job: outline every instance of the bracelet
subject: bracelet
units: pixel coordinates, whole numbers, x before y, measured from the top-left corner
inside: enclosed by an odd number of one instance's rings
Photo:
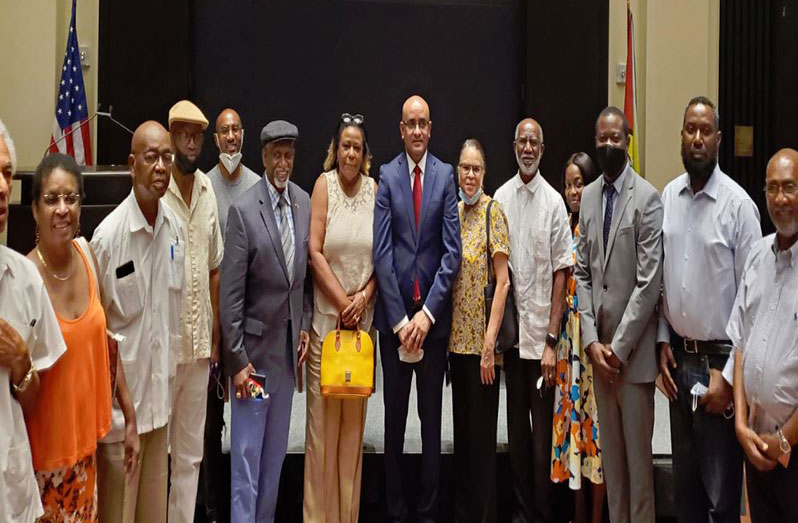
[[[12,383],[12,387],[15,394],[18,395],[23,394],[32,381],[36,368],[32,360],[28,371],[22,380],[18,385]]]
[[[791,452],[791,447],[781,428],[778,428],[777,433],[779,440],[779,444],[780,450],[782,454],[787,454]]]

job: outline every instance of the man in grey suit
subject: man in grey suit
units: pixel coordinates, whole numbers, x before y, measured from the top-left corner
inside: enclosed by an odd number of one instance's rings
[[[294,143],[298,135],[297,127],[285,121],[274,121],[265,126],[261,133],[263,163],[266,171],[264,178],[248,190],[229,208],[225,240],[225,255],[222,266],[220,306],[224,345],[224,362],[227,374],[232,377],[236,395],[232,400],[231,465],[231,522],[274,522],[280,474],[287,447],[293,390],[299,376],[297,370],[306,357],[312,308],[312,297],[306,277],[310,206],[309,195],[289,180],[294,160]],[[263,394],[256,398],[251,394],[254,383],[263,384]]]
[[[662,272],[662,204],[656,189],[633,170],[628,161],[630,131],[624,113],[615,107],[608,107],[601,112],[596,123],[596,153],[603,175],[584,189],[579,222],[579,238],[575,270],[583,343],[593,364],[603,458],[611,520],[615,523],[654,522],[655,516],[651,443],[654,418],[654,382],[658,373],[655,351],[657,322],[654,312],[659,296]]]

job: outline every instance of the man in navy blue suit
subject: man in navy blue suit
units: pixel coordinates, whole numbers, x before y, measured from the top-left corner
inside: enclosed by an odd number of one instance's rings
[[[403,492],[400,462],[402,456],[412,375],[415,370],[422,439],[422,467],[417,509],[418,520],[424,522],[437,520],[441,437],[441,414],[442,390],[451,320],[451,289],[460,265],[461,253],[460,229],[453,168],[427,152],[432,125],[428,104],[419,96],[412,96],[403,104],[400,131],[406,149],[387,164],[380,167],[379,186],[374,216],[374,263],[379,289],[374,322],[380,333],[380,347],[384,379],[385,428],[385,461],[388,521],[404,521],[407,517],[407,506]]]

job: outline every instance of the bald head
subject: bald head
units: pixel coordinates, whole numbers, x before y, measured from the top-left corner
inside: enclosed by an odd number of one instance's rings
[[[170,171],[174,161],[174,151],[168,131],[159,123],[155,121],[147,121],[140,125],[134,133],[131,143],[131,153],[128,160],[131,171],[134,193],[140,206],[152,208],[165,193],[170,181]]]
[[[518,139],[520,130],[523,128],[529,128],[536,129],[540,139],[540,142],[543,143],[543,133],[542,128],[536,120],[532,118],[525,118],[517,124],[514,136],[514,139]]]
[[[230,108],[226,108],[218,116],[216,122],[214,139],[220,153],[225,153],[229,155],[233,155],[241,151],[244,133],[240,116],[236,111]],[[228,166],[237,171],[238,162],[235,166]]]
[[[135,154],[143,152],[150,143],[156,143],[165,140],[169,143],[169,132],[158,122],[150,120],[145,122],[138,126],[133,135],[131,142],[131,154]]]
[[[413,95],[406,100],[402,108],[402,119],[400,123],[400,133],[405,145],[405,150],[414,162],[419,162],[426,152],[431,132],[432,123],[430,119],[430,110],[428,104],[421,96]]]
[[[520,121],[516,127],[514,142],[514,150],[520,174],[524,183],[527,183],[537,174],[542,156],[545,148],[543,140],[543,134],[542,129],[538,122],[530,117]]]
[[[777,231],[778,240],[780,249],[785,250],[791,247],[798,239],[798,151],[785,148],[777,152],[768,162],[766,177],[766,196],[768,212]]]

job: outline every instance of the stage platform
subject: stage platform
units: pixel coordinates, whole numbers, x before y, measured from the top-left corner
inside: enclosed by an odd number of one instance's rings
[[[385,499],[383,454],[384,450],[384,412],[381,364],[377,363],[377,390],[368,402],[365,428],[360,521],[366,523],[384,521]],[[276,520],[282,523],[302,522],[302,507],[306,410],[306,394],[294,394],[288,450],[282,473]],[[657,391],[655,397],[655,425],[653,441],[657,514],[657,523],[673,522],[674,508],[669,419],[667,400]],[[498,462],[497,469],[497,494],[498,522],[511,522],[513,503],[509,472],[509,460],[507,451],[506,390],[502,376],[497,441]],[[440,497],[441,522],[451,521],[453,499],[451,498],[452,458],[453,447],[451,387],[444,387],[442,411],[442,449]],[[420,423],[417,412],[415,386],[412,385],[405,443],[404,469],[406,493],[411,507],[415,498],[419,475],[421,446]],[[567,502],[557,513],[566,514],[571,510],[566,486],[560,486],[560,495]],[[204,507],[198,507],[196,522],[204,522],[199,513]]]

